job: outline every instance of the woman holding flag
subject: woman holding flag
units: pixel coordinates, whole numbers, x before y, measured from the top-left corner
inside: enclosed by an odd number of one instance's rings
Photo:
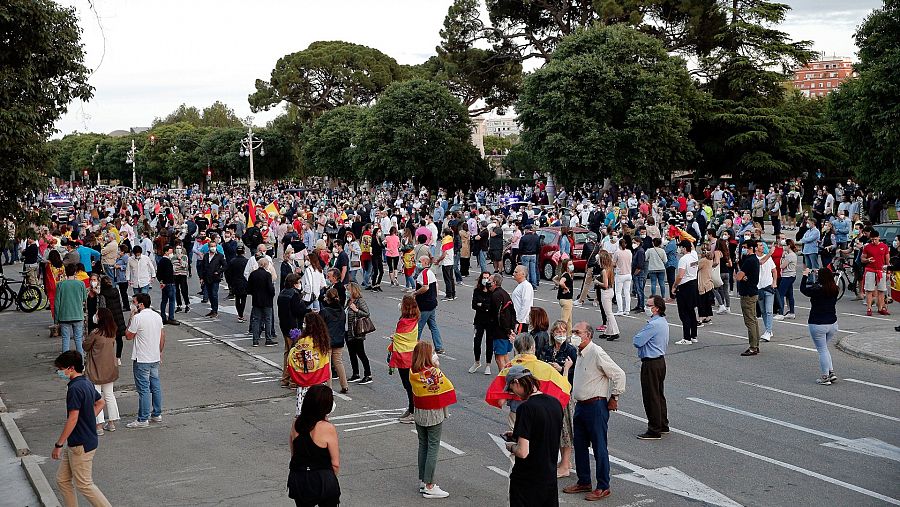
[[[300,416],[304,398],[307,392],[311,386],[330,383],[330,365],[331,343],[327,327],[324,320],[318,313],[310,312],[305,315],[302,334],[298,329],[291,330],[291,336],[295,342],[289,353],[288,360],[288,367],[291,380],[297,384],[297,406],[296,415]]]
[[[389,374],[396,367],[399,371],[399,375],[408,398],[408,410],[398,419],[402,423],[410,424],[414,422],[413,412],[414,408],[412,387],[409,378],[409,371],[412,365],[412,359],[413,351],[418,341],[418,323],[420,316],[420,312],[414,296],[406,294],[400,304],[401,315],[391,342],[388,348]]]
[[[419,341],[412,352],[412,366],[407,376],[412,388],[415,409],[414,416],[418,438],[418,457],[419,491],[425,499],[445,498],[450,495],[434,483],[434,474],[437,462],[443,421],[448,417],[447,406],[456,403],[456,394],[452,384],[439,368],[439,363],[432,344],[428,341]]]

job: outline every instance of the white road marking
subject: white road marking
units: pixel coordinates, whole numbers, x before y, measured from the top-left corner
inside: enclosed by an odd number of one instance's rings
[[[278,381],[281,379],[277,378],[273,378],[273,379],[260,380],[251,382],[254,384],[265,383]]]
[[[254,376],[262,374],[259,372],[251,372],[253,373],[248,373],[240,374],[237,376]]]
[[[188,347],[192,347],[206,345],[213,344],[213,342],[205,341],[207,342],[203,342],[193,343],[187,345]]]
[[[348,426],[360,424],[365,424],[381,422],[388,421],[384,418],[380,418],[378,419],[372,419],[360,421],[354,421],[342,423],[333,424],[334,426],[339,427],[344,426]]]
[[[706,504],[715,505],[723,507],[741,507],[741,505],[722,494],[675,468],[669,466],[652,469],[647,469],[619,458],[609,456],[609,462],[633,471],[632,473],[616,474],[615,477],[692,499],[701,501]]]
[[[394,424],[400,423],[400,420],[395,420],[389,421],[383,423],[346,429],[345,432],[349,432],[378,427]]]
[[[241,341],[252,340],[252,336],[247,336],[249,337],[228,338],[226,341],[230,342]]]
[[[183,343],[188,342],[201,341],[206,339],[204,338],[190,338],[186,339],[179,339],[178,342]]]
[[[742,339],[748,339],[746,338],[748,337],[739,335],[722,332],[716,331],[712,331],[713,334],[716,334],[731,337]]]
[[[486,466],[486,468],[504,477],[509,478],[509,473],[497,467],[493,466]]]
[[[670,426],[670,431],[728,450],[809,476],[864,495],[881,500],[893,505],[900,505],[900,500],[840,480],[835,478],[763,455],[721,442],[676,428]],[[621,411],[617,411],[614,413],[636,420],[646,423],[648,421],[641,417]]]
[[[846,378],[845,381],[867,385],[884,389],[900,392],[900,388],[893,387],[885,385],[870,382],[854,379]]]
[[[851,451],[872,456],[884,458],[900,462],[900,448],[873,438],[849,439],[784,421],[709,401],[698,398],[688,397],[687,400],[722,410],[789,428],[824,438],[832,441],[821,445]]]
[[[382,414],[397,413],[401,413],[405,412],[406,408],[400,408],[396,409],[387,409],[371,410],[358,413],[349,414],[331,417],[328,417],[330,421],[336,420],[340,420],[359,417],[365,417],[377,415]]]
[[[885,321],[890,322],[894,322],[894,319],[892,319],[881,317],[869,316],[865,315],[842,312],[841,311],[841,315],[857,317],[874,320]]]
[[[451,452],[457,455],[465,455],[465,452],[441,440],[440,442],[440,446],[445,448]],[[417,430],[413,429],[412,428],[411,432],[417,435]]]
[[[809,396],[791,392],[745,381],[738,381],[739,383],[767,390],[780,393],[799,398],[845,409],[885,419],[893,421],[900,422],[900,418],[882,414],[859,408],[832,402]]]
[[[817,352],[817,349],[813,348],[789,344],[778,343],[777,345],[785,347],[788,347],[803,350]]]

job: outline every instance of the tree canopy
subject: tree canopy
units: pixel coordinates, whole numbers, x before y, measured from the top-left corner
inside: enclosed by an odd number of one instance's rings
[[[339,107],[325,113],[317,119],[313,125],[304,132],[301,153],[304,166],[319,175],[339,178],[354,177],[358,174],[354,167],[353,155],[355,148],[355,143],[359,135],[368,110],[360,106],[349,105]]]
[[[645,182],[665,178],[672,170],[685,168],[695,155],[694,145],[688,136],[691,125],[690,111],[697,98],[683,60],[669,55],[658,40],[621,25],[581,30],[561,42],[550,61],[525,79],[524,89],[516,108],[523,128],[522,141],[542,165],[564,182],[593,181],[607,177]]]

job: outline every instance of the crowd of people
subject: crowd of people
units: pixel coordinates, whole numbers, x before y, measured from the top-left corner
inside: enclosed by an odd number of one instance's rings
[[[698,329],[730,310],[735,293],[749,338],[743,356],[759,355],[761,343],[774,339],[773,321],[795,318],[794,284],[810,299],[809,331],[820,357],[819,384],[829,385],[837,380],[827,345],[837,330],[837,273],[846,267],[858,282],[848,288],[867,303],[867,313],[891,314],[887,307],[900,265],[900,237],[882,238],[873,226],[885,220],[885,199],[852,183],[807,191],[799,179],[740,192],[726,184],[693,187],[689,180],[664,188],[589,185],[554,189],[539,181],[519,188],[435,191],[409,183],[360,189],[317,181],[302,189],[287,184],[262,186],[250,195],[245,188],[115,190],[75,186],[36,197],[36,209],[63,194],[70,205],[55,208],[46,223],[6,224],[11,237],[4,252],[6,264],[21,260],[26,277],[45,286],[52,332],[60,336],[63,355],[56,361],[62,377],[90,379],[99,395],[81,403],[94,405],[97,418],[82,413],[95,433],[68,429],[58,443],[96,448],[95,436],[117,429],[119,414],[114,391],[124,340],[133,340],[132,363],[139,408],[131,429],[162,421],[160,369],[167,327],[180,325],[176,317],[208,304],[207,319],[219,319],[219,298],[235,301],[237,323],[247,323],[253,346],[276,346],[279,331],[284,345],[282,386],[297,391],[297,417],[291,433],[291,497],[306,506],[317,490],[319,505],[334,505],[340,497],[338,436],[326,418],[334,401],[329,387],[335,379],[343,395],[354,385],[374,382],[364,338],[376,328],[365,296],[389,284],[405,291],[389,351],[389,367],[398,373],[409,404],[399,422],[415,425],[419,438],[419,491],[427,499],[450,495],[434,483],[441,427],[456,397],[452,384],[439,367],[444,348],[439,321],[440,302],[457,300],[456,285],[473,277],[474,362],[468,372],[499,373],[484,399],[509,411],[508,449],[515,460],[509,482],[512,505],[552,505],[558,478],[568,476],[573,454],[579,480],[562,491],[597,501],[609,495],[609,462],[606,446],[607,421],[625,387],[625,374],[595,341],[621,338],[616,316],[645,312],[650,320],[633,339],[641,362],[641,386],[649,424],[641,439],[659,439],[669,431],[663,386],[669,331],[665,308],[674,305],[683,330],[680,347],[698,343]],[[558,320],[534,302],[544,272],[546,245],[552,247],[553,284],[559,306]],[[71,456],[58,481],[75,484],[96,505],[104,505],[94,486],[80,483]],[[592,302],[601,309],[602,324],[575,321],[572,308]],[[152,287],[161,289],[157,312],[149,300]],[[545,245],[547,227],[558,231],[556,244]],[[509,267],[515,286],[510,293],[502,286]],[[596,478],[590,478],[589,446],[594,451]],[[192,295],[187,280],[198,279],[200,291]],[[342,361],[345,347],[350,358],[350,375]]]

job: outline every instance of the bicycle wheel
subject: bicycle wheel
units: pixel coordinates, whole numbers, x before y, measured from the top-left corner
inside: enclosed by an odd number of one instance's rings
[[[17,304],[19,309],[26,313],[30,313],[42,307],[45,302],[45,298],[43,293],[39,287],[31,285],[24,288],[17,297]]]
[[[847,287],[847,280],[846,275],[842,272],[840,272],[836,280],[836,283],[838,287],[838,291],[837,300],[840,300],[843,296]]]
[[[0,311],[7,309],[11,305],[15,298],[10,293],[7,289],[9,287],[0,287]]]

